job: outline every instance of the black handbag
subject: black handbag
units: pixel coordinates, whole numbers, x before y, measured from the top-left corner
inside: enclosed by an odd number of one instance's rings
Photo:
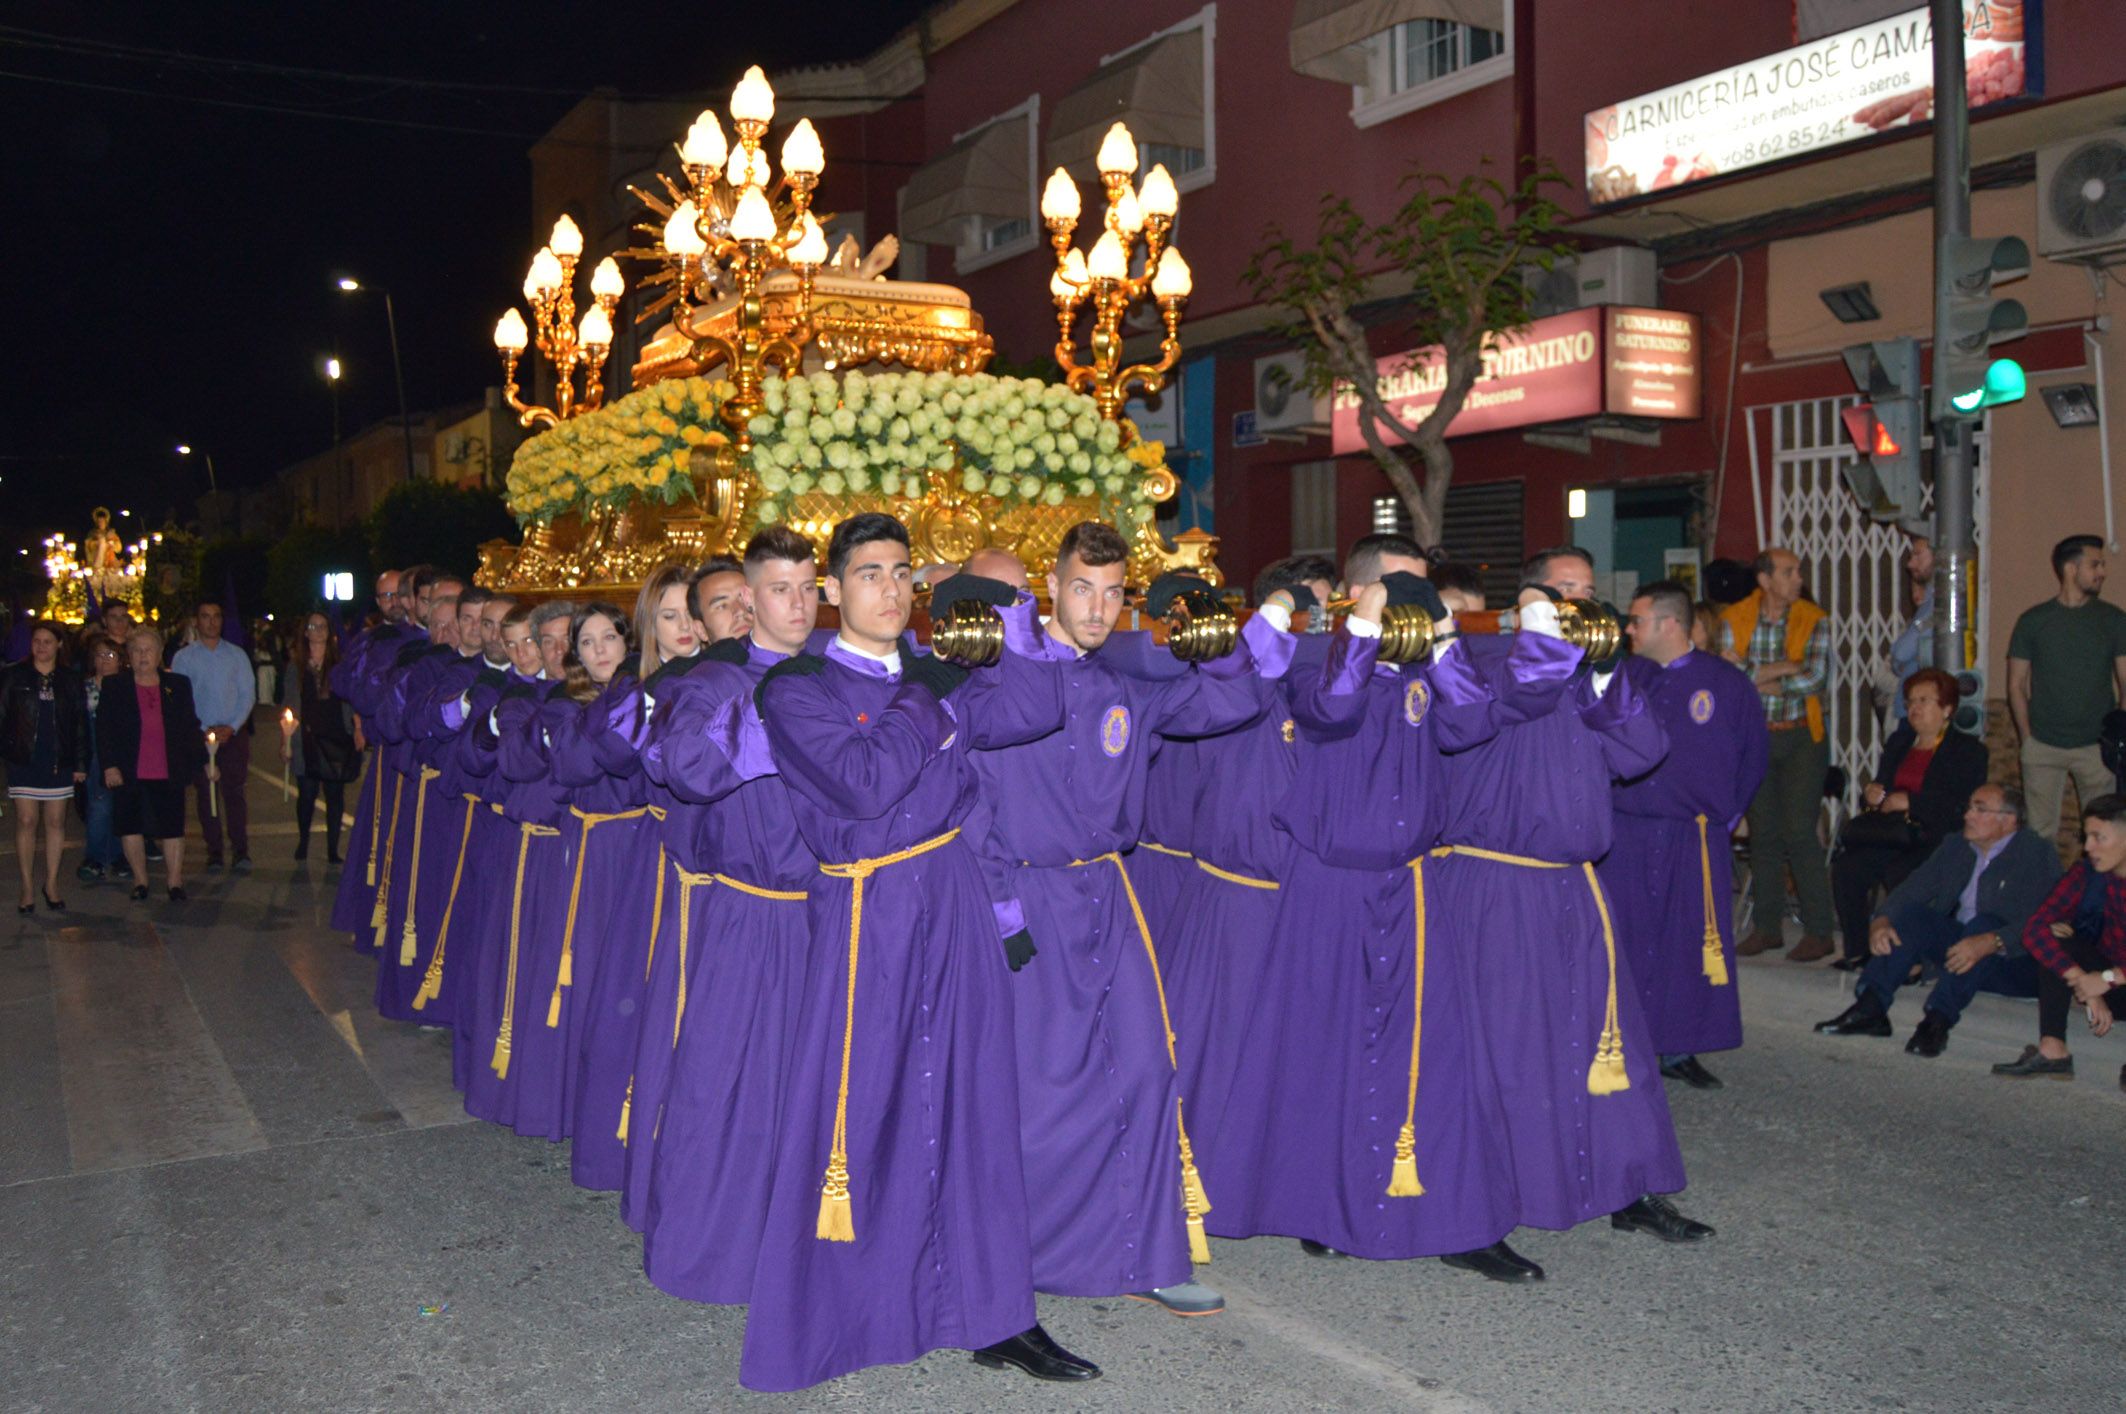
[[[1901,851],[1913,849],[1922,843],[1919,827],[1909,814],[1871,811],[1856,816],[1849,820],[1840,832],[1839,843],[1843,849],[1880,849]]]

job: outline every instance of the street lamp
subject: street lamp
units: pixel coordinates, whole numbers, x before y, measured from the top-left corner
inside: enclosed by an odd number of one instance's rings
[[[343,372],[341,360],[336,356],[327,356],[322,363],[323,375],[331,392],[332,420],[333,431],[332,436],[335,453],[340,449],[342,435],[340,409],[339,385]]]
[[[351,276],[340,276],[335,283],[343,293],[354,294],[371,291],[382,296],[387,319],[403,439],[406,476],[409,482],[415,478],[411,426],[407,408],[399,343],[396,332],[395,313],[390,291],[381,287],[366,285]]]
[[[198,454],[205,460],[210,486],[210,492],[219,491],[211,454],[201,449]],[[174,449],[177,455],[188,457],[194,455],[195,449],[190,444],[180,443]]]

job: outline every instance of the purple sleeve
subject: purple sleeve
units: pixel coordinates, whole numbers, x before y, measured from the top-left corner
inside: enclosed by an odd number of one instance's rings
[[[521,783],[542,780],[550,774],[550,758],[546,738],[544,705],[527,698],[513,698],[496,706],[497,764],[503,779]]]
[[[739,690],[720,694],[689,690],[658,706],[643,753],[644,771],[680,798],[702,804],[713,803],[750,780],[776,772],[765,728],[751,707],[750,694]]]
[[[1499,723],[1495,700],[1479,675],[1472,669],[1463,646],[1451,643],[1445,652],[1422,669],[1433,691],[1434,703],[1432,718],[1443,751],[1464,751],[1491,739],[1498,731]]]
[[[1514,634],[1510,650],[1496,661],[1487,675],[1488,686],[1499,701],[1505,721],[1527,721],[1549,715],[1569,688],[1584,656],[1582,650],[1550,635],[1525,631]]]
[[[965,685],[952,695],[950,712],[939,715],[947,717],[946,735],[953,731],[952,718],[967,732],[970,747],[997,749],[1034,740],[1058,729],[1064,720],[1063,675],[1056,664],[1007,651],[997,665],[974,671]]]
[[[820,675],[789,675],[767,683],[765,729],[773,757],[785,779],[830,814],[847,819],[874,819],[892,808],[915,786],[923,770],[940,755],[955,731],[952,719],[926,689],[904,685],[867,726],[851,724],[846,707]],[[1057,675],[1050,672],[1051,694],[1061,715]]]
[[[1367,704],[1365,690],[1377,663],[1380,638],[1354,636],[1340,624],[1332,638],[1321,672],[1298,677],[1288,685],[1294,722],[1317,739],[1340,739],[1356,732],[1364,719]]]
[[[1668,742],[1664,729],[1636,690],[1628,673],[1615,672],[1603,693],[1580,711],[1581,722],[1600,737],[1604,758],[1613,778],[1630,778],[1655,768],[1667,754]]]

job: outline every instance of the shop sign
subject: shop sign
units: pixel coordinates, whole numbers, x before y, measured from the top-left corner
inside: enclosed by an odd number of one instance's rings
[[[1496,339],[1485,351],[1483,369],[1446,435],[1460,436],[1608,414],[1666,420],[1693,419],[1701,414],[1700,322],[1694,313],[1624,306],[1597,306],[1536,320],[1519,332]],[[1444,353],[1436,345],[1379,361],[1376,386],[1394,417],[1413,429],[1437,406],[1445,383]],[[1332,448],[1338,456],[1364,450],[1358,399],[1347,384],[1338,387],[1331,403]]]
[[[1594,204],[1610,203],[1816,152],[1933,117],[1932,28],[1925,6],[1590,112],[1584,123],[1586,191]],[[2026,27],[2037,24],[2038,0],[1964,0],[1966,83],[1971,110],[2040,91],[2026,67]]]

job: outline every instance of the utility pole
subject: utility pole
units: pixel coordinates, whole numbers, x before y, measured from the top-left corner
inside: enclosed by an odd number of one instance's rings
[[[1953,242],[1970,236],[1970,178],[1962,0],[1930,0],[1934,94],[1933,156],[1935,263],[1934,349],[1937,381],[1952,341],[1952,285],[1946,253]],[[1935,515],[1934,666],[1955,674],[1972,666],[1966,653],[1970,613],[1969,589],[1975,548],[1973,517],[1975,424],[1955,415],[1934,418]]]

